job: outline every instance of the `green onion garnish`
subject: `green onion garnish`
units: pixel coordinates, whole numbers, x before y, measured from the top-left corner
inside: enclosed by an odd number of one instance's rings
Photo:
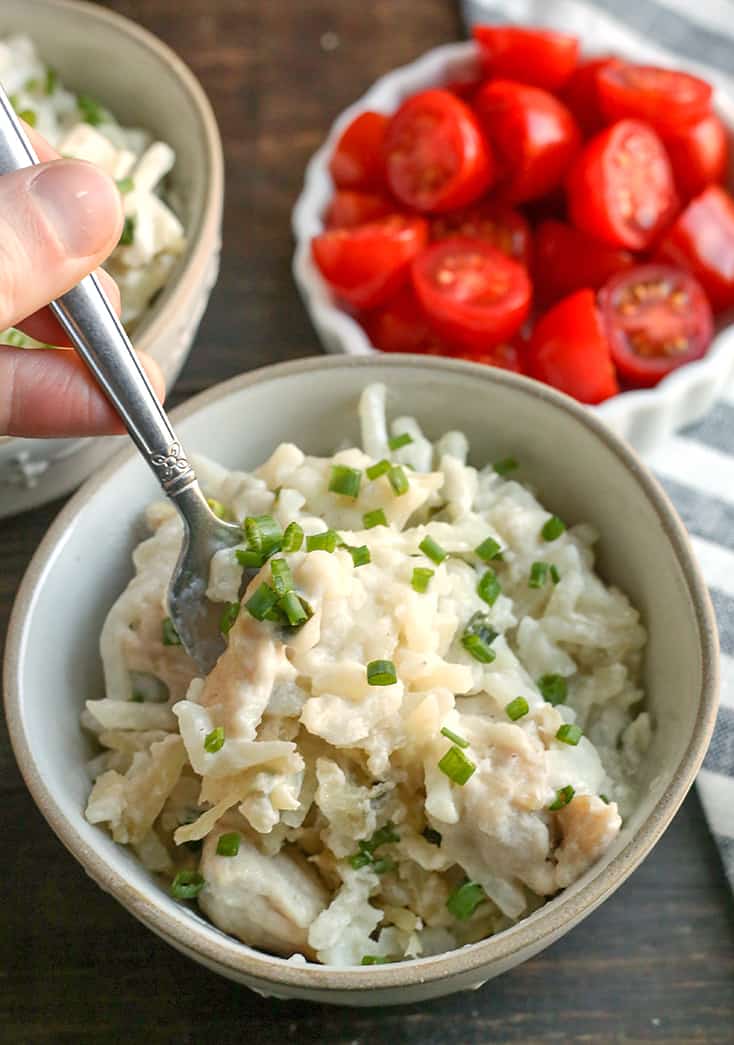
[[[400,465],[390,467],[388,474],[388,479],[396,495],[401,496],[408,492],[409,488],[409,482],[404,470]]]
[[[606,805],[610,804],[610,800],[606,794],[601,793],[600,792],[599,797]]]
[[[532,562],[528,583],[528,587],[534,589],[539,589],[543,587],[548,579],[549,567],[548,563],[540,561]]]
[[[33,92],[37,90],[40,86],[40,81],[35,78],[30,78],[25,84],[24,89],[28,92]]]
[[[493,468],[496,473],[503,477],[509,473],[517,469],[519,465],[516,459],[510,456],[509,456],[494,463]]]
[[[359,869],[372,863],[372,858],[369,852],[361,851],[349,856],[349,864],[355,869]]]
[[[416,592],[422,594],[426,593],[431,579],[434,575],[435,571],[429,568],[415,567],[412,574],[411,585]]]
[[[337,545],[338,536],[335,531],[329,529],[325,531],[306,537],[306,548],[308,552],[322,550],[333,553]]]
[[[221,633],[226,635],[230,631],[238,616],[240,609],[240,602],[230,602],[225,604],[220,617],[219,626]]]
[[[123,229],[117,245],[124,246],[129,246],[134,242],[135,224],[135,217],[129,216],[124,219]]]
[[[440,846],[442,841],[442,837],[441,833],[430,827],[426,827],[422,833],[426,841],[433,845]]]
[[[46,71],[45,84],[45,91],[46,95],[52,95],[56,90],[58,83],[58,75],[55,69],[49,66]]]
[[[469,742],[453,732],[447,727],[442,727],[440,731],[442,735],[461,748],[465,748],[469,747]]]
[[[575,794],[575,790],[572,785],[566,785],[566,786],[557,790],[556,794],[556,798],[548,808],[552,811],[556,811],[561,809],[570,803]]]
[[[526,698],[519,696],[506,705],[505,710],[508,716],[512,721],[516,721],[529,713],[529,706]]]
[[[240,844],[240,835],[236,832],[231,832],[220,835],[217,842],[216,851],[217,855],[225,857],[233,857],[238,855]]]
[[[272,577],[272,586],[275,592],[280,596],[284,595],[293,589],[294,583],[292,575],[287,560],[281,557],[270,559],[270,565]]]
[[[283,536],[280,526],[271,515],[265,514],[258,516],[248,516],[244,522],[244,530],[249,544],[253,551],[257,551],[265,558],[280,550],[282,545]]]
[[[12,107],[17,113],[19,104],[20,104],[18,95],[15,93],[11,93],[8,97]]]
[[[396,831],[394,823],[389,819],[381,828],[377,829],[369,840],[359,843],[362,848],[372,851],[385,844],[400,842],[400,836]]]
[[[475,612],[467,624],[461,639],[462,646],[477,660],[482,663],[492,663],[496,658],[496,653],[491,647],[498,634],[489,625],[487,614],[480,612]]]
[[[264,558],[261,552],[250,549],[237,548],[235,552],[236,559],[240,565],[246,568],[254,568],[258,569],[264,564]]]
[[[448,553],[430,536],[426,536],[419,545],[419,549],[427,557],[437,564],[441,563],[448,557]]]
[[[557,674],[547,674],[540,677],[537,681],[537,685],[542,695],[547,702],[554,705],[565,703],[567,696],[567,684],[565,678]]]
[[[170,617],[166,617],[162,623],[162,644],[168,646],[178,646],[182,645],[181,640],[176,630]]]
[[[207,498],[207,504],[214,515],[218,518],[224,521],[234,521],[234,516],[230,510],[221,502],[213,498]]]
[[[294,591],[289,591],[278,600],[277,608],[284,613],[291,627],[296,627],[306,622],[312,615],[310,608],[304,602]]]
[[[438,762],[438,768],[456,784],[462,786],[467,782],[476,770],[476,766],[464,753],[459,746],[453,745]]]
[[[17,115],[29,126],[34,128],[37,123],[37,113],[31,109],[24,109]]]
[[[337,464],[332,466],[330,479],[328,489],[332,492],[351,498],[357,498],[359,494],[362,473],[361,470],[342,465]]]
[[[551,563],[550,570],[550,574],[552,581],[554,585],[559,583],[561,579],[561,576],[556,565]]]
[[[488,537],[474,550],[476,555],[485,562],[489,562],[495,559],[501,558],[502,554],[500,545],[493,537]]]
[[[370,529],[379,526],[388,526],[388,522],[384,510],[380,508],[375,510],[368,512],[363,515],[363,522],[365,529]]]
[[[385,686],[397,683],[397,676],[395,666],[393,662],[389,660],[376,660],[369,663],[366,668],[368,685]]]
[[[367,966],[374,965],[391,963],[391,959],[387,957],[375,955],[364,955],[361,960],[360,964],[363,966]]]
[[[391,451],[395,451],[413,443],[414,441],[412,436],[407,433],[402,433],[388,439],[388,446]]]
[[[116,183],[119,193],[123,195],[130,193],[134,188],[134,179],[128,175],[127,177],[117,180]]]
[[[281,550],[285,553],[290,553],[297,552],[301,548],[304,538],[304,534],[300,525],[296,522],[292,522],[287,526],[283,535]]]
[[[348,550],[352,558],[354,567],[358,567],[367,564],[371,563],[371,555],[369,549],[366,545],[355,547],[349,547]]]
[[[395,870],[396,866],[395,861],[386,857],[375,860],[371,868],[378,876],[389,872]]]
[[[571,746],[577,746],[583,734],[583,732],[578,725],[570,723],[563,723],[556,732],[556,739]]]
[[[477,586],[477,594],[490,606],[494,605],[502,590],[496,575],[492,569],[488,569],[480,580]]]
[[[557,516],[553,515],[545,522],[541,530],[541,535],[545,541],[549,542],[557,539],[566,529],[565,523]]]
[[[223,747],[225,739],[225,734],[223,726],[217,726],[207,734],[204,740],[204,748],[207,753],[216,753]]]
[[[93,126],[98,126],[104,122],[104,114],[102,108],[98,102],[87,94],[80,94],[77,99],[77,105],[83,120]]]
[[[388,473],[392,467],[392,463],[386,459],[382,459],[366,469],[366,474],[369,480],[374,480]]]
[[[170,888],[171,894],[177,899],[191,899],[196,897],[203,888],[206,883],[204,878],[198,871],[188,870],[180,870],[174,877]]]
[[[134,691],[130,699],[132,702],[139,703],[144,703],[145,699],[144,695],[138,691]]]
[[[263,582],[245,604],[245,607],[254,618],[260,621],[265,620],[266,616],[275,606],[278,601],[278,595],[268,584]]]
[[[467,920],[473,913],[478,905],[483,902],[486,898],[483,888],[478,883],[467,880],[455,889],[450,895],[446,903],[446,907],[453,916],[459,920]]]

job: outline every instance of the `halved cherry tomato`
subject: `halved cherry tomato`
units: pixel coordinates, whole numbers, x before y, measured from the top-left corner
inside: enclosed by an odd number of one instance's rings
[[[421,253],[414,261],[411,272],[414,287],[419,301],[436,333],[455,348],[482,351],[508,340],[517,332],[528,314],[531,296],[531,285],[525,268],[483,240],[456,237],[438,242]]]
[[[354,227],[386,216],[395,212],[395,203],[382,194],[370,193],[351,190],[337,190],[332,198],[324,217],[325,228],[343,228]]]
[[[648,121],[656,130],[675,132],[700,120],[709,113],[712,88],[705,81],[678,70],[632,64],[619,61],[609,65],[598,73],[597,79],[602,109],[609,121],[630,118]]]
[[[561,184],[580,143],[580,133],[571,114],[556,98],[541,89],[507,80],[490,82],[479,91],[475,100],[475,108],[482,126],[490,142],[500,169],[500,196],[510,202],[522,202],[545,195]]]
[[[683,199],[688,200],[702,192],[708,185],[722,181],[727,168],[728,158],[728,148],[727,133],[721,121],[715,114],[711,113],[698,122],[676,134],[664,136],[663,140],[672,165],[677,190]]]
[[[531,376],[564,392],[584,403],[595,404],[603,401],[619,391],[610,355],[610,348],[593,291],[585,288],[562,300],[541,318],[533,331],[528,352],[528,371]]]
[[[446,350],[430,326],[411,284],[407,284],[399,290],[397,294],[381,308],[371,311],[363,317],[362,324],[372,345],[384,352],[446,354]]]
[[[671,266],[652,264],[638,267],[613,277],[600,293],[599,301],[614,363],[620,376],[632,385],[652,387],[674,369],[704,355],[711,341],[713,333],[713,319],[710,306],[701,286],[690,274]]]
[[[704,289],[714,310],[719,311],[734,306],[734,199],[719,186],[711,186],[690,202],[663,238],[659,246],[659,257],[691,272]]]
[[[559,97],[568,108],[576,120],[584,135],[589,136],[602,129],[606,121],[601,108],[601,100],[599,95],[598,72],[619,60],[611,57],[603,57],[586,61],[579,64],[564,85]]]
[[[508,206],[489,200],[485,200],[469,207],[433,218],[430,222],[430,237],[433,242],[452,236],[481,239],[493,245],[513,259],[526,266],[530,264],[531,250],[531,235],[530,226],[522,214]]]
[[[380,190],[384,184],[384,173],[382,161],[382,149],[385,131],[390,118],[377,112],[365,111],[355,118],[342,133],[336,144],[329,163],[331,177],[338,188],[364,190]]]
[[[443,85],[443,89],[455,95],[467,104],[471,105],[476,94],[479,89],[485,82],[485,77],[475,77],[464,79],[457,79]]]
[[[374,308],[388,300],[406,280],[410,263],[426,243],[428,236],[427,222],[422,218],[394,214],[386,218],[349,229],[333,229],[312,239],[312,254],[316,264],[339,298],[358,309]]]
[[[678,206],[670,163],[662,142],[656,133],[647,125],[635,120],[621,120],[593,138],[586,145],[571,169],[568,180],[569,213],[576,227],[603,241],[639,251],[652,243],[673,217]]]
[[[395,113],[386,131],[384,149],[387,180],[392,193],[404,204],[422,212],[441,213],[473,202],[487,190],[494,178],[494,165],[490,149],[483,136],[475,115],[467,105],[449,91],[437,89],[420,92],[407,99]]]
[[[536,228],[534,240],[534,286],[539,300],[549,304],[585,287],[599,289],[616,273],[630,268],[636,263],[633,255],[628,251],[608,245],[560,221],[548,220],[543,222]]]
[[[580,44],[576,37],[543,29],[512,26],[476,26],[473,31],[474,38],[479,45],[481,57],[487,75],[500,79],[509,79],[555,91],[565,83],[576,66]]]

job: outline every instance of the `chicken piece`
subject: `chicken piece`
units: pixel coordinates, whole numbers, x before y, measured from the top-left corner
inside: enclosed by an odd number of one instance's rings
[[[555,853],[557,863],[556,872],[556,888],[565,888],[581,876],[585,870],[601,856],[619,833],[622,821],[615,802],[608,804],[595,795],[578,795],[556,815],[564,838]]]

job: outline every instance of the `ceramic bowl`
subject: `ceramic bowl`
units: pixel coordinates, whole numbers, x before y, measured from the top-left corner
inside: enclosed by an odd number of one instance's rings
[[[509,373],[462,362],[409,356],[312,359],[279,365],[241,376],[200,395],[172,414],[185,445],[218,459],[227,467],[251,468],[265,459],[282,439],[296,442],[310,452],[329,455],[344,438],[357,439],[356,404],[363,387],[374,380],[388,384],[390,412],[416,415],[431,438],[457,426],[468,434],[475,464],[513,453],[546,506],[569,520],[590,520],[601,532],[599,567],[604,577],[620,586],[640,609],[650,634],[644,678],[655,729],[638,807],[607,854],[571,887],[514,927],[490,939],[442,955],[385,966],[344,969],[297,963],[260,953],[223,934],[189,908],[174,901],[128,850],[85,821],[83,813],[90,786],[84,764],[93,751],[78,722],[84,701],[101,695],[102,678],[98,650],[100,623],[131,575],[130,557],[144,505],[160,494],[143,461],[132,451],[119,456],[76,494],[54,523],[32,561],[17,598],[8,634],[5,673],[6,714],[17,760],[34,799],[56,833],[92,877],[148,927],[195,960],[265,995],[356,1005],[410,1003],[478,985],[528,958],[563,935],[621,885],[658,839],[691,786],[713,728],[717,699],[717,639],[713,611],[684,529],[661,488],[633,454],[597,417],[553,390]]]
[[[405,98],[423,89],[458,81],[475,79],[479,74],[478,50],[473,42],[440,46],[415,61],[380,78],[359,100],[337,118],[324,143],[309,162],[305,175],[304,187],[293,211],[292,222],[296,243],[293,267],[295,280],[320,340],[327,351],[362,355],[376,352],[360,324],[339,307],[311,258],[310,240],[323,230],[322,218],[334,189],[328,170],[329,159],[341,131],[361,112],[368,109],[391,114]],[[734,375],[734,326],[729,315],[721,325],[707,356],[674,372],[653,389],[625,392],[592,409],[614,430],[641,452],[647,452],[678,429],[701,418]],[[583,4],[568,4],[578,19],[575,25],[555,25],[580,37],[585,55],[616,53],[634,61],[682,67],[707,78],[715,87],[715,106],[730,132],[730,140],[734,134],[734,86],[726,77],[654,46],[612,18]],[[553,25],[561,6],[540,0],[525,3],[521,14],[507,12],[510,21],[526,16],[531,23]],[[734,142],[730,141],[731,154],[734,159]]]
[[[23,31],[34,39],[42,56],[71,88],[99,97],[124,125],[143,126],[173,146],[178,158],[171,176],[172,189],[181,201],[188,245],[161,294],[136,325],[135,345],[157,360],[170,387],[185,362],[218,272],[223,194],[223,164],[220,138],[212,109],[194,75],[167,46],[136,24],[95,4],[61,0],[2,0],[0,7],[0,38]],[[0,437],[0,517],[16,513],[67,493],[87,476],[121,444],[110,440],[34,440]]]

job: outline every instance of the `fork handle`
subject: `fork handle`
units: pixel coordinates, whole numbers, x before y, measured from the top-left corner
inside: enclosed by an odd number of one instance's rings
[[[196,483],[195,473],[135,353],[128,337],[96,277],[91,274],[59,299],[51,303],[50,308],[124,423],[130,435],[167,495],[174,498]],[[38,164],[39,160],[5,92],[0,85],[0,175]]]

